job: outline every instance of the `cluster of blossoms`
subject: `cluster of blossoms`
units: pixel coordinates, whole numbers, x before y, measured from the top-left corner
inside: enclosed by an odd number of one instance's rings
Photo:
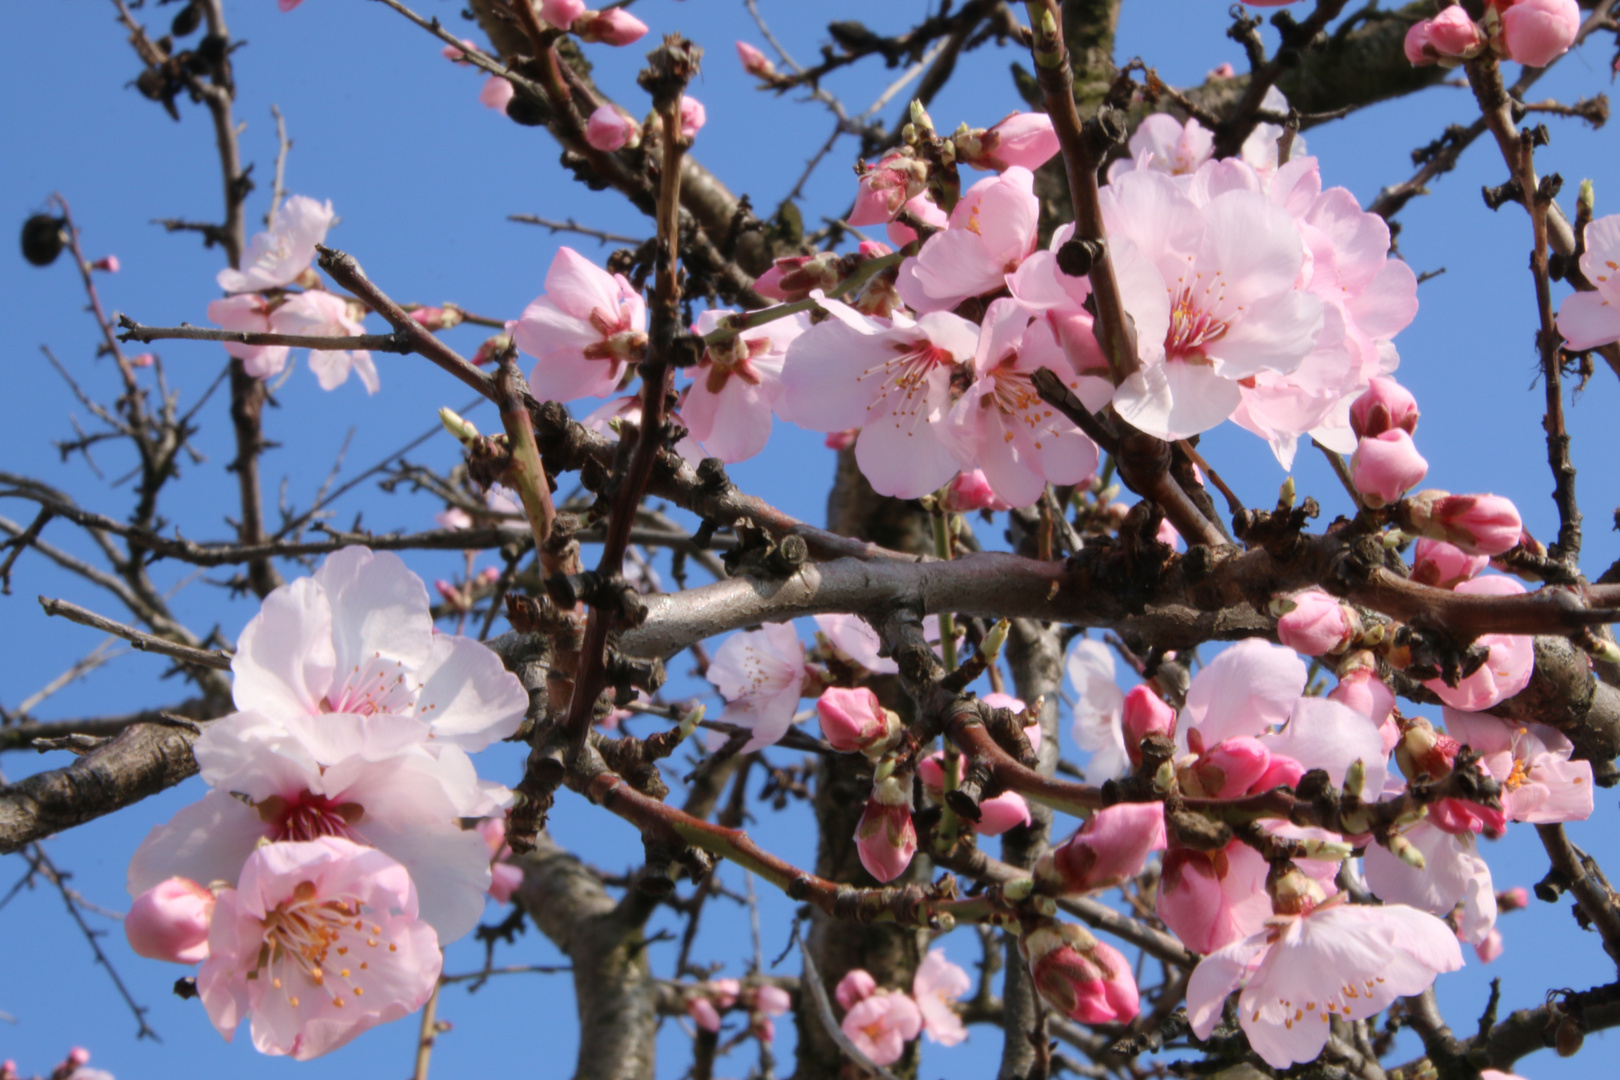
[[[690,989],[686,1003],[687,1013],[701,1030],[712,1034],[720,1031],[723,1012],[738,1008],[747,1014],[749,1033],[763,1043],[773,1042],[775,1035],[774,1017],[785,1015],[792,1007],[791,995],[781,987],[768,983],[742,983],[734,978],[709,979]]]
[[[350,546],[330,556],[314,574],[274,590],[242,632],[232,664],[235,713],[209,724],[195,743],[194,756],[211,791],[150,833],[131,860],[127,882],[134,901],[124,927],[140,956],[198,965],[197,990],[215,1026],[229,1039],[246,1018],[259,1051],[305,1059],[326,1053],[371,1027],[407,1015],[427,1001],[441,972],[441,947],[472,930],[482,913],[486,892],[505,900],[520,881],[516,868],[499,864],[504,836],[499,820],[468,830],[462,823],[501,813],[511,796],[504,787],[478,779],[469,755],[516,731],[528,702],[520,682],[478,641],[435,632],[425,586],[395,555]]]
[[[65,1059],[56,1065],[45,1078],[36,1077],[35,1080],[115,1080],[112,1073],[100,1069],[90,1068],[87,1064],[91,1056],[88,1050],[78,1046],[71,1048]],[[23,1080],[13,1059],[0,1060],[0,1080]]]
[[[883,1067],[898,1061],[905,1051],[905,1044],[926,1033],[930,1041],[944,1046],[955,1046],[967,1038],[966,1028],[952,1003],[968,992],[972,984],[965,970],[949,961],[942,949],[930,949],[914,975],[910,992],[879,987],[871,973],[859,968],[848,971],[838,983],[834,995],[844,1014],[840,1029],[874,1063]]]
[[[1448,6],[1434,17],[1418,21],[1409,30],[1405,40],[1406,57],[1415,65],[1436,64],[1455,65],[1488,52],[1531,67],[1543,67],[1566,52],[1575,41],[1583,17],[1575,0],[1486,0],[1481,20],[1475,21],[1461,4]]]

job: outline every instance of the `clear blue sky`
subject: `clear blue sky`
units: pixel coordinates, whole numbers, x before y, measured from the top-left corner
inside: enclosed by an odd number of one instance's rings
[[[266,207],[276,145],[269,105],[281,107],[294,140],[287,190],[332,201],[343,222],[329,236],[394,296],[512,318],[538,293],[559,239],[504,218],[525,211],[643,236],[650,224],[614,196],[589,193],[562,173],[549,135],[514,125],[476,103],[481,76],[440,59],[438,43],[375,2],[311,0],[285,15],[269,0],[231,4],[243,152],[255,164],[254,225]],[[179,125],[125,85],[140,69],[105,0],[12,6],[13,50],[0,70],[9,147],[0,176],[0,206],[17,223],[57,190],[71,200],[89,257],[116,252],[124,271],[99,278],[105,304],[150,324],[202,323],[221,258],[188,235],[166,236],[151,219],[216,215],[219,177],[206,113],[182,100]],[[1535,378],[1527,222],[1516,208],[1487,212],[1477,190],[1506,176],[1484,144],[1402,216],[1401,250],[1417,271],[1447,270],[1421,287],[1418,321],[1399,338],[1403,380],[1425,410],[1418,440],[1435,486],[1510,494],[1538,536],[1555,531]],[[246,1080],[294,1068],[220,1041],[199,1007],[168,994],[181,969],[133,958],[114,923],[103,943],[165,1042],[144,1042],[51,889],[39,887],[0,912],[0,1012],[0,1057],[43,1072],[76,1042],[123,1080],[224,1069]],[[92,393],[110,397],[113,378],[70,266],[34,270],[12,253],[0,259],[7,303],[7,393],[0,395],[3,465],[63,487],[86,505],[122,516],[129,493],[110,486],[128,467],[115,452],[96,457],[105,481],[52,448],[88,416],[38,352],[45,343]],[[823,106],[756,92],[737,66],[733,40],[761,41],[739,0],[641,0],[634,9],[658,33],[679,29],[709,49],[706,71],[692,91],[709,109],[695,152],[732,187],[773,208],[833,125]],[[434,410],[469,397],[417,358],[378,356],[383,391],[371,399],[354,383],[324,394],[300,363],[267,415],[267,504],[307,505],[353,426],[346,470],[368,466],[435,424]],[[571,1073],[575,1030],[566,975],[499,980],[475,996],[449,989],[439,1014],[456,1025],[435,1051],[434,1074]],[[1564,904],[1506,916],[1507,955],[1440,981],[1440,996],[1453,1023],[1471,1029],[1492,975],[1504,978],[1504,1010],[1538,1003],[1549,985],[1584,987],[1613,977],[1596,939],[1577,930]],[[1408,151],[1474,114],[1466,90],[1440,88],[1308,134],[1327,183],[1346,185],[1363,201],[1411,173]],[[105,597],[27,554],[0,609],[6,632],[0,699],[11,708],[99,643],[96,633],[42,617],[33,596],[61,596],[116,614]],[[1224,35],[1226,2],[1129,0],[1117,54],[1144,56],[1169,82],[1186,85],[1241,53]],[[1602,369],[1569,414],[1587,528],[1585,565],[1594,576],[1620,553],[1609,520],[1620,497],[1615,377]],[[46,846],[90,901],[122,908],[124,864],[146,830],[201,793],[195,780],[132,810],[64,834]],[[740,483],[800,517],[819,522],[833,461],[817,436],[779,425],[769,452],[730,471]],[[199,450],[166,511],[187,537],[220,539],[234,494],[223,396],[206,406]],[[54,696],[36,715],[55,720],[173,703],[183,692],[154,659],[133,654]],[[828,19],[861,17],[890,32],[919,17],[930,4],[760,1],[765,17],[800,60],[814,60]],[[987,48],[969,57],[931,111],[940,128],[991,123],[1018,105],[1006,69],[1014,54]],[[566,796],[553,820],[556,837],[592,863],[616,872],[640,860],[634,833]],[[307,1077],[408,1074],[416,1024],[406,1020],[298,1070]],[[1251,505],[1267,505],[1284,476],[1260,440],[1232,428],[1207,439],[1204,451]],[[186,621],[234,637],[254,609],[179,567],[158,570]],[[1573,183],[1615,160],[1611,134],[1560,120],[1540,161]],[[336,521],[379,529],[426,527],[436,505],[365,490],[342,503]],[[741,975],[751,951],[735,910],[720,901],[709,910],[695,955]],[[183,404],[194,401],[221,367],[218,347],[171,342],[159,348]],[[1605,45],[1597,42],[1542,82],[1536,92],[1569,101],[1607,89]],[[1500,887],[1534,883],[1546,865],[1531,831],[1522,826],[1487,851]],[[924,1049],[924,1075],[988,1075],[1000,1048],[995,1032],[983,1028],[957,1050]],[[849,139],[809,184],[805,218],[843,212],[851,192]],[[632,80],[646,48],[590,49],[602,86],[637,112],[645,102]],[[782,815],[763,811],[753,833],[787,858],[812,859],[802,806]],[[858,112],[895,74],[869,64],[827,82]],[[1318,459],[1302,451],[1295,476],[1333,515],[1345,502]],[[782,952],[791,904],[763,889],[766,958]],[[1522,1067],[1530,1077],[1585,1076],[1601,1050],[1570,1063],[1544,1053]],[[1620,858],[1613,830],[1592,822],[1570,832],[1614,871]],[[659,1077],[679,1077],[690,1055],[674,1023],[664,1025]],[[532,929],[500,962],[553,963],[556,952]],[[499,747],[479,762],[486,775],[515,782],[522,757]],[[64,764],[64,755],[6,755],[8,778]],[[975,935],[959,932],[943,943],[954,960],[968,966],[978,956]],[[449,440],[437,438],[414,457],[441,468],[455,460]],[[451,576],[460,557],[412,557],[423,576]],[[467,941],[450,948],[447,971],[473,969],[480,949]],[[418,9],[460,26],[458,3],[417,0]],[[0,891],[24,872],[20,858],[0,859]],[[60,522],[46,536],[73,551],[87,548]],[[752,1063],[744,1050],[721,1064],[721,1074],[742,1075]],[[673,945],[652,947],[654,971],[670,973]],[[481,337],[469,327],[450,339],[469,353]],[[26,521],[31,511],[9,499],[0,514]],[[1598,819],[1612,821],[1614,794],[1601,793]],[[177,9],[147,7],[156,28]]]

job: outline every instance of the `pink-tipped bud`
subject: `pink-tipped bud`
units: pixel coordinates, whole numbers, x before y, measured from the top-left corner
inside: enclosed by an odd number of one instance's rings
[[[1147,685],[1138,685],[1125,694],[1122,713],[1122,724],[1127,752],[1133,767],[1140,766],[1142,759],[1140,743],[1150,735],[1173,736],[1177,713]]]
[[[1445,589],[1453,589],[1458,585],[1475,577],[1485,569],[1489,561],[1488,556],[1468,554],[1451,543],[1422,537],[1415,544],[1411,580],[1422,584]]]
[[[128,358],[128,362],[132,368],[143,368],[152,366],[155,362],[155,355],[150,352],[145,352]]]
[[[586,12],[585,0],[542,0],[539,10],[540,18],[557,30],[569,30],[575,21]]]
[[[1403,429],[1393,428],[1373,437],[1362,437],[1350,464],[1352,482],[1368,507],[1376,509],[1397,501],[1426,476],[1428,465],[1416,448],[1411,436]]]
[[[921,194],[926,184],[928,165],[903,150],[888,154],[875,165],[866,168],[860,173],[859,190],[847,223],[855,226],[885,223],[893,219],[909,200]]]
[[[1529,906],[1529,893],[1525,887],[1514,887],[1497,892],[1497,905],[1499,913],[1519,910]]]
[[[1076,895],[1117,885],[1140,874],[1150,854],[1165,849],[1167,842],[1162,803],[1121,803],[1100,810],[1090,818],[1070,840],[1044,855],[1035,865],[1035,878],[1049,891],[1059,895]]]
[[[6,1059],[0,1062],[0,1080],[18,1080],[17,1066],[13,1059]]]
[[[481,583],[487,586],[496,584],[499,580],[502,572],[496,567],[486,567],[479,573],[478,578]]]
[[[751,1009],[769,1016],[785,1015],[792,1007],[791,995],[785,990],[775,985],[763,984],[754,989],[750,1005]]]
[[[875,758],[880,756],[899,739],[903,726],[897,714],[884,708],[873,691],[863,687],[851,689],[832,687],[823,692],[817,703],[817,710],[823,735],[834,750],[843,753],[863,752]]]
[[[430,331],[439,331],[456,327],[464,321],[463,311],[455,307],[424,306],[410,312],[410,316],[417,324]]]
[[[877,985],[873,976],[863,969],[857,968],[847,972],[839,982],[835,990],[835,997],[841,1007],[847,1011],[859,1002],[870,996],[876,991]]]
[[[436,591],[451,609],[458,612],[466,612],[471,608],[467,598],[461,588],[443,579],[436,579],[434,583]]]
[[[1224,62],[1206,73],[1206,80],[1222,80],[1234,78],[1236,74],[1235,67],[1229,62]]]
[[[488,895],[498,903],[505,904],[510,902],[513,895],[523,883],[523,873],[519,867],[506,862],[495,862],[491,868],[491,883],[488,889]]]
[[[841,256],[834,252],[822,252],[815,255],[778,258],[770,269],[756,279],[755,290],[768,298],[784,301],[806,300],[812,290],[830,290],[842,283],[849,269]]]
[[[91,269],[101,271],[112,273],[117,273],[120,269],[120,263],[116,255],[110,255],[97,260],[90,264]]]
[[[689,142],[694,139],[697,133],[706,123],[706,108],[696,99],[689,96],[683,96],[680,107],[680,134],[683,140]]]
[[[940,506],[948,512],[963,513],[981,510],[1001,511],[1009,509],[1010,505],[999,499],[981,469],[960,472],[941,493]]]
[[[777,72],[772,61],[757,47],[742,41],[736,41],[736,49],[740,62],[746,72],[757,77],[768,80],[776,78]]]
[[[1468,554],[1491,556],[1502,554],[1519,544],[1523,530],[1522,520],[1512,502],[1504,497],[1492,495],[1456,495],[1432,489],[1415,494],[1403,504],[1402,526],[1410,532],[1449,542]]]
[[[861,429],[853,428],[826,434],[824,444],[829,450],[840,451],[850,448],[854,445]]]
[[[71,1048],[66,1060],[68,1064],[75,1068],[80,1068],[88,1064],[91,1058],[90,1053],[86,1048],[76,1046]]]
[[[1430,44],[1441,57],[1452,59],[1465,59],[1476,55],[1484,48],[1485,36],[1460,4],[1442,11],[1429,22],[1428,38]]]
[[[1445,733],[1435,730],[1427,720],[1416,718],[1411,720],[1395,750],[1396,763],[1409,780],[1415,780],[1425,775],[1437,779],[1449,773],[1460,745],[1456,739]]]
[[[1295,759],[1280,755],[1272,755],[1265,771],[1251,786],[1247,793],[1256,794],[1265,792],[1280,786],[1296,787],[1306,771],[1303,765]]]
[[[1099,941],[1079,925],[1046,921],[1027,932],[1018,941],[1037,990],[1047,1002],[1065,1016],[1087,1025],[1133,1020],[1139,1010],[1139,994],[1128,963],[1115,949]]]
[[[917,850],[917,836],[911,815],[910,774],[901,772],[876,783],[856,831],[855,838],[860,861],[869,874],[883,884],[892,881],[905,872]]]
[[[462,39],[462,47],[447,44],[441,51],[441,56],[455,63],[466,65],[468,53],[475,53],[480,51],[474,42],[469,39]]]
[[[1032,817],[1027,802],[1017,792],[1007,791],[991,798],[983,799],[978,803],[981,816],[977,823],[969,823],[976,834],[987,836],[999,836],[1015,827],[1026,826],[1031,823]]]
[[[186,878],[172,877],[137,897],[124,921],[124,930],[132,948],[139,956],[185,964],[197,964],[209,956],[208,933],[215,902],[213,893],[205,887]]]
[[[1503,936],[1500,931],[1493,926],[1482,940],[1474,946],[1475,953],[1481,963],[1488,964],[1501,956],[1504,948]],[[1483,1080],[1495,1080],[1495,1076],[1488,1076],[1495,1070],[1485,1070],[1481,1073]],[[1462,940],[1462,933],[1459,929],[1459,939]]]
[[[705,996],[700,996],[690,999],[687,1003],[687,1012],[699,1028],[710,1033],[715,1033],[720,1030],[721,1020],[715,1005]]]
[[[606,11],[588,12],[574,23],[574,29],[585,42],[606,44],[613,46],[627,46],[637,41],[649,31],[647,25],[622,8],[614,8]]]
[[[1060,145],[1051,121],[1045,113],[1019,113],[1010,115],[989,129],[960,132],[952,137],[956,150],[957,160],[980,170],[1002,172],[1013,165],[1035,170],[1055,155]]]
[[[1543,67],[1568,50],[1577,36],[1581,23],[1581,13],[1575,0],[1519,0],[1501,13],[1503,45],[1510,59],[1529,67]]]
[[[1413,395],[1393,379],[1383,376],[1371,378],[1369,389],[1357,398],[1351,406],[1350,421],[1352,429],[1358,438],[1375,437],[1396,427],[1414,435],[1420,413]]]
[[[1438,59],[1438,52],[1433,48],[1430,38],[1432,19],[1423,19],[1413,24],[1409,29],[1404,40],[1404,51],[1407,59],[1415,66],[1425,66],[1436,63]]]
[[[605,152],[613,152],[625,147],[639,146],[641,129],[639,124],[621,109],[613,105],[603,105],[594,111],[588,119],[586,129],[586,141],[595,149]]]
[[[502,352],[511,346],[511,339],[509,335],[503,333],[490,337],[481,344],[470,361],[476,365],[484,365],[496,362]]]
[[[723,978],[710,981],[706,986],[711,997],[720,1008],[727,1009],[735,1005],[741,992],[741,982],[734,978]]]
[[[1273,611],[1282,610],[1277,626],[1279,641],[1289,648],[1308,656],[1320,656],[1341,651],[1359,635],[1361,629],[1359,618],[1353,610],[1320,589],[1312,589],[1273,603]]]
[[[1237,736],[1223,741],[1199,756],[1195,762],[1178,770],[1178,778],[1184,792],[1192,797],[1230,798],[1246,793],[1270,766],[1270,751],[1258,739],[1248,736]]]

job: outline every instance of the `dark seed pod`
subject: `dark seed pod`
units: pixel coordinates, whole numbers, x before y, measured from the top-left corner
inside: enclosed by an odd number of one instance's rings
[[[203,15],[200,5],[191,3],[180,11],[171,22],[171,34],[178,39],[188,36],[197,30],[201,23]]]
[[[36,214],[26,220],[21,233],[21,246],[23,255],[31,264],[42,267],[50,265],[61,255],[65,242],[63,220],[46,214]]]

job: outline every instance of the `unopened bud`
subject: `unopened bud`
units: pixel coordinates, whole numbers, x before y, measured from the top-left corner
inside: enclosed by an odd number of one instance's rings
[[[678,729],[682,739],[690,737],[697,729],[705,714],[705,706],[698,704],[681,719]]]
[[[1279,491],[1279,505],[1287,509],[1293,509],[1296,497],[1296,487],[1294,479],[1291,475],[1286,477]]]
[[[1415,869],[1422,870],[1426,868],[1426,860],[1422,852],[1403,835],[1397,834],[1390,837],[1388,848],[1394,854],[1403,862]]]
[[[923,103],[918,99],[912,99],[909,108],[909,114],[911,122],[930,133],[934,132],[934,124]]]
[[[1035,884],[1034,878],[1019,878],[1003,884],[1001,892],[1004,898],[1013,903],[1021,902],[1029,898],[1034,892]]]
[[[1364,761],[1359,758],[1350,764],[1346,772],[1343,788],[1345,793],[1359,798],[1362,794],[1366,778],[1366,767]]]
[[[468,446],[471,442],[479,437],[479,432],[475,425],[465,419],[448,407],[444,407],[439,410],[439,416],[444,428],[464,446]]]
[[[1595,202],[1595,197],[1593,183],[1590,179],[1585,179],[1580,183],[1577,204],[1577,210],[1588,215],[1593,213]]]

